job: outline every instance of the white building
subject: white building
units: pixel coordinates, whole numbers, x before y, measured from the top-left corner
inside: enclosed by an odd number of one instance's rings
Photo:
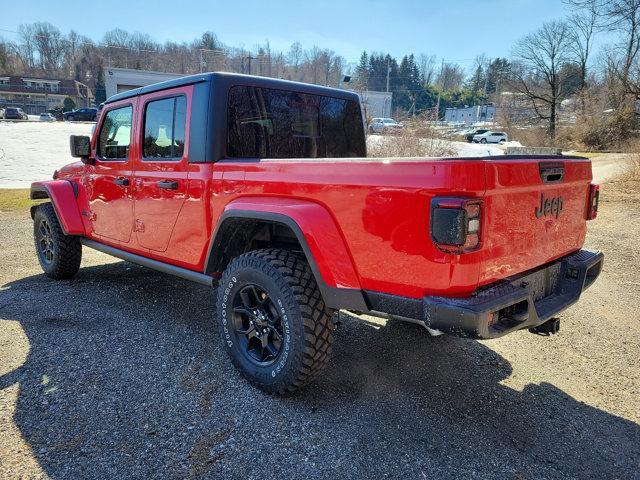
[[[392,92],[366,91],[358,91],[357,93],[360,98],[363,114],[367,120],[378,117],[390,117],[392,108]]]
[[[105,81],[106,99],[116,94],[144,86],[181,77],[185,75],[131,69],[119,68],[114,68],[108,67],[105,73]]]
[[[451,123],[460,123],[471,124],[479,122],[492,122],[495,120],[496,112],[496,107],[492,105],[476,105],[476,106],[460,108],[447,108],[445,112],[445,121]]]
[[[67,97],[71,99],[77,108],[93,106],[94,94],[87,85],[75,80],[12,76],[0,76],[0,108],[15,107],[22,108],[27,114],[39,114],[62,105]]]

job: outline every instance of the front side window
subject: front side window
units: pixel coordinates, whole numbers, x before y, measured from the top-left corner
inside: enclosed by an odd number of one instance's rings
[[[178,96],[152,101],[148,103],[145,110],[143,148],[143,157],[147,159],[171,159],[182,158],[184,151],[186,115],[186,96]]]
[[[107,160],[124,160],[128,158],[129,149],[131,140],[132,110],[131,105],[111,110],[105,113],[99,136],[98,151],[98,157]]]
[[[227,158],[333,158],[365,156],[364,145],[364,133],[360,108],[358,102],[325,96],[273,89],[243,86],[236,86],[229,89],[227,154]]]

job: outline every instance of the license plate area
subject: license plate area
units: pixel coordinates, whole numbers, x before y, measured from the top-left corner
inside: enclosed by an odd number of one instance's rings
[[[534,302],[537,302],[546,298],[555,293],[561,270],[561,263],[559,262],[529,274],[517,280],[514,284],[527,290]]]

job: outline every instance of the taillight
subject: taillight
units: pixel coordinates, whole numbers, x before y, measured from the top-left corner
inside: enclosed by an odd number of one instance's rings
[[[439,249],[447,253],[459,254],[473,251],[479,248],[481,237],[482,207],[482,201],[478,199],[442,197],[435,197],[431,203],[431,219],[430,226],[431,238]]]
[[[587,220],[594,220],[597,216],[599,200],[599,189],[600,189],[599,185],[591,184],[590,186],[589,193],[587,213]]]

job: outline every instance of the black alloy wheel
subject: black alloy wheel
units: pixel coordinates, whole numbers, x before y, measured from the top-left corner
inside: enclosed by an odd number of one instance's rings
[[[302,253],[276,248],[249,251],[233,259],[226,267],[217,285],[216,315],[220,338],[233,364],[248,381],[270,394],[285,394],[298,389],[325,367],[330,357],[335,325],[332,319],[332,311],[325,305],[311,268]]]
[[[252,362],[262,366],[270,365],[276,360],[283,346],[284,330],[282,320],[274,303],[265,290],[255,284],[249,284],[236,292],[233,301],[233,321],[234,333],[244,355]]]
[[[51,226],[46,218],[42,218],[37,226],[35,233],[36,239],[36,243],[41,261],[48,265],[52,263],[54,259],[55,250],[53,234]]]

